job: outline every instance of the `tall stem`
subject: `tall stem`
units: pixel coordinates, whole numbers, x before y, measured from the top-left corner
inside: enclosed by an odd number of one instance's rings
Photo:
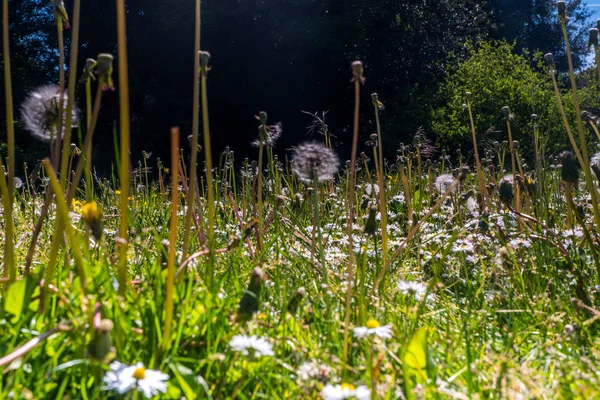
[[[7,162],[8,174],[7,190],[8,200],[6,201],[5,218],[6,239],[4,249],[4,276],[10,275],[10,281],[16,280],[16,272],[14,254],[14,235],[13,212],[13,200],[15,168],[15,146],[14,125],[13,104],[10,59],[9,32],[8,0],[3,0],[3,38],[4,74],[5,90],[6,112],[7,136],[8,158]]]
[[[205,155],[206,159],[207,195],[208,203],[208,229],[207,236],[209,251],[209,258],[206,273],[206,280],[208,288],[212,288],[214,276],[214,263],[215,259],[214,250],[214,217],[215,213],[214,196],[214,187],[212,165],[212,154],[210,136],[208,108],[207,86],[206,82],[207,80],[208,66],[203,64],[202,68],[201,83],[202,105],[202,112]]]
[[[470,120],[474,150],[476,169],[478,179],[479,187],[481,193],[482,199],[482,209],[486,208],[487,202],[487,198],[484,179],[479,156],[475,128],[474,121],[470,102],[467,98],[467,103],[469,116]]]
[[[187,205],[187,212],[184,225],[184,233],[182,249],[182,259],[186,259],[188,254],[189,238],[192,219],[195,209],[197,177],[198,134],[199,132],[199,119],[200,75],[200,66],[199,53],[200,49],[201,13],[201,0],[196,0],[194,59],[193,98],[192,135],[189,186]]]
[[[319,205],[318,182],[318,177],[316,171],[313,171],[313,206],[315,221],[317,232],[317,237],[319,248],[320,257],[319,258],[321,265],[322,276],[321,277],[324,284],[328,284],[328,273],[327,268],[325,262],[325,256],[323,239],[322,234],[320,216]]]
[[[359,128],[360,96],[360,85],[363,80],[363,64],[359,61],[354,61],[352,66],[354,77],[355,105],[354,110],[353,133],[352,147],[350,169],[348,177],[347,198],[347,206],[348,210],[347,217],[348,252],[348,261],[346,277],[347,282],[345,308],[345,313],[343,343],[343,360],[346,365],[348,361],[349,330],[353,284],[354,266],[353,232],[352,228],[354,216],[354,192],[355,182],[356,160],[358,142]]]
[[[120,210],[120,218],[119,237],[121,241],[119,248],[119,266],[118,270],[119,294],[124,295],[126,290],[127,276],[127,251],[128,243],[129,207],[128,203],[129,191],[129,169],[130,159],[129,155],[130,137],[129,98],[128,84],[126,22],[126,17],[125,0],[117,0],[117,22],[118,64],[120,119],[120,185],[121,189]]]
[[[569,74],[573,95],[573,99],[575,108],[577,125],[582,156],[582,167],[584,170],[586,180],[586,184],[591,195],[592,207],[596,223],[600,228],[600,209],[598,203],[598,192],[596,191],[594,186],[589,163],[589,158],[586,139],[582,119],[580,105],[578,97],[577,86],[575,78],[570,46],[566,26],[566,20],[564,15],[559,17],[565,43],[569,69]]]
[[[382,248],[382,264],[385,264],[387,259],[387,217],[385,189],[385,174],[383,157],[381,128],[379,114],[379,106],[375,100],[377,96],[375,95],[373,104],[375,113],[377,133],[378,157],[379,164],[378,171],[379,201],[381,220]]]

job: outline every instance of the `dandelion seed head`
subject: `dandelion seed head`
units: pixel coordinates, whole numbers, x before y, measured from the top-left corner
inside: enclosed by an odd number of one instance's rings
[[[30,132],[35,137],[43,141],[49,141],[57,136],[60,117],[60,98],[58,86],[49,85],[45,85],[36,89],[28,95],[21,107],[21,117],[26,130]],[[77,124],[78,118],[77,108],[73,108],[70,123],[70,128],[74,128]],[[62,97],[62,101],[63,113],[66,113],[68,98],[65,92]],[[64,137],[65,127],[63,127],[61,137]],[[65,115],[65,124],[69,124]]]
[[[308,184],[312,184],[313,178],[317,178],[318,182],[325,182],[333,179],[339,168],[339,161],[337,155],[332,150],[317,142],[308,143],[304,143],[295,148],[291,158],[293,172],[297,175],[302,182]]]
[[[452,174],[442,174],[435,179],[434,186],[437,191],[441,194],[444,194],[452,185],[454,181]]]

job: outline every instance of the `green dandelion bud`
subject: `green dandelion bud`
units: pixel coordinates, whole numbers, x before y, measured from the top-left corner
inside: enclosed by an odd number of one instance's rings
[[[80,84],[84,84],[89,80],[96,80],[96,78],[94,74],[94,69],[96,68],[97,64],[96,60],[92,59],[93,58],[88,58],[84,66],[80,80]]]
[[[259,306],[260,292],[263,284],[267,277],[266,273],[257,267],[252,272],[249,284],[239,304],[238,315],[238,322],[246,322],[252,318],[253,314],[259,310]]]
[[[554,69],[556,69],[556,65],[552,53],[548,53],[544,55],[544,59],[549,68]]]
[[[207,51],[201,51],[199,52],[200,64],[200,73],[206,76],[208,72],[211,68],[209,65],[211,54]]]
[[[362,84],[365,80],[365,79],[363,75],[364,73],[364,69],[363,64],[362,62],[357,60],[358,61],[353,61],[351,64],[351,68],[353,73],[353,77],[351,81],[351,82],[358,81]]]
[[[371,207],[370,207],[368,216],[364,229],[364,233],[371,236],[374,236],[376,232],[377,228],[376,215],[378,210],[377,207],[373,206]]]
[[[599,32],[598,28],[592,28],[589,30],[588,49],[592,47],[592,46],[597,47],[598,45],[598,36]]]
[[[298,310],[299,306],[304,298],[306,293],[305,287],[301,287],[296,290],[296,291],[290,300],[287,306],[287,311],[290,315],[295,316],[295,315]]]
[[[97,56],[97,62],[96,73],[99,79],[99,84],[102,91],[114,90],[114,83],[112,78],[113,68],[113,63],[114,59],[113,55],[106,53],[102,53]]]
[[[113,352],[111,338],[111,333],[113,329],[113,322],[107,319],[103,319],[94,331],[93,336],[87,347],[88,354],[93,358],[97,360],[104,360]]]
[[[51,1],[53,8],[53,10],[56,22],[62,24],[63,29],[70,29],[68,13],[65,8],[64,1],[62,0],[53,0]]]
[[[557,2],[557,5],[559,17],[563,18],[565,17],[566,9],[566,5],[565,1],[561,0]]]
[[[512,203],[514,196],[514,191],[512,177],[504,177],[500,182],[499,187],[499,191],[498,191],[500,199],[503,203],[508,204]]]
[[[572,152],[568,151],[563,151],[559,156],[562,164],[561,177],[564,182],[568,182],[577,185],[579,178],[579,167],[576,161]]]
[[[504,106],[503,108],[502,106],[502,112],[505,118],[508,119],[510,118],[510,111],[508,106]]]

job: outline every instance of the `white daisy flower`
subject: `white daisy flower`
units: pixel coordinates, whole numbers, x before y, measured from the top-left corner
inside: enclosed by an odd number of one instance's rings
[[[323,389],[321,393],[322,400],[338,400],[349,399],[366,400],[370,400],[370,389],[363,385],[356,388],[350,384],[335,385],[327,384]]]
[[[315,361],[306,362],[299,366],[296,373],[300,381],[309,381],[313,379],[317,380],[323,383],[327,381],[331,373],[331,369],[328,365],[321,364]]]
[[[392,337],[392,325],[390,324],[381,327],[380,323],[376,320],[372,319],[367,322],[366,327],[357,327],[353,329],[354,336],[360,339],[364,338],[371,335],[375,335],[379,337],[384,339],[388,339]]]
[[[257,337],[258,336],[235,335],[228,344],[232,350],[240,352],[245,355],[258,357],[267,356],[273,356],[274,354],[272,344],[267,341],[266,339]]]
[[[131,390],[136,388],[143,393],[146,398],[151,398],[159,394],[159,392],[166,393],[169,376],[159,371],[146,369],[142,363],[138,363],[135,365],[129,366],[116,361],[110,364],[110,370],[105,375],[103,380],[105,385],[102,390],[115,390],[120,394],[124,394]]]
[[[416,300],[420,300],[426,295],[427,286],[421,283],[413,281],[400,281],[398,284],[398,288],[402,293],[407,294],[413,294]]]

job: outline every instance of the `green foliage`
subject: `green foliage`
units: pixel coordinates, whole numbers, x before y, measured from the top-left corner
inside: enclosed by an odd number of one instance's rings
[[[542,121],[547,121],[554,112],[555,105],[549,79],[540,68],[532,66],[535,61],[527,52],[520,54],[513,53],[514,45],[504,42],[483,42],[475,46],[469,45],[470,55],[456,70],[448,76],[439,93],[442,106],[433,111],[432,120],[433,131],[442,143],[468,143],[470,139],[470,128],[468,115],[463,105],[466,101],[464,92],[470,92],[477,135],[485,134],[485,138],[501,141],[507,140],[505,119],[501,111],[503,106],[509,106],[516,119],[512,122],[514,140],[529,139],[532,131],[528,126],[532,114],[537,114]]]

